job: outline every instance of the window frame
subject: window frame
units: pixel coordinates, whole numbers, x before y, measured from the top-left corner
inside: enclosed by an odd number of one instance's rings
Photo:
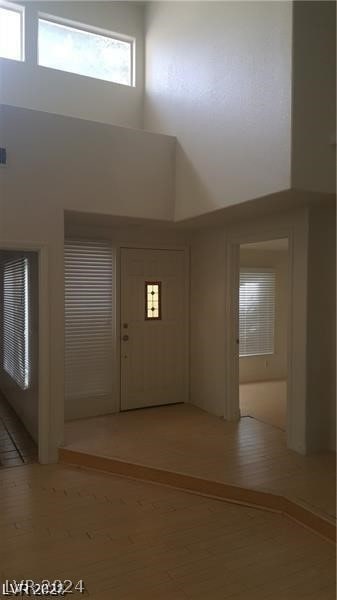
[[[117,85],[122,85],[126,87],[136,87],[136,38],[128,35],[119,33],[94,26],[49,14],[50,13],[38,12],[37,17],[37,66],[41,68],[45,68],[71,74],[96,80],[97,81],[103,81]],[[130,84],[124,84],[101,78],[65,70],[66,69],[57,69],[40,64],[39,41],[39,24],[40,20],[46,21],[54,24],[63,26],[75,30],[93,34],[103,37],[107,37],[117,41],[122,41],[130,44],[130,72],[131,70]]]
[[[26,56],[25,47],[25,6],[18,3],[9,2],[5,0],[0,0],[0,7],[13,12],[19,13],[20,17],[20,58],[16,59],[7,57],[0,56],[0,60],[10,60],[18,62],[25,62],[25,54]]]
[[[239,341],[240,339],[240,285],[241,273],[274,273],[274,308],[273,331],[273,338],[272,340],[273,344],[273,348],[272,352],[268,352],[249,354],[245,354],[241,355],[240,350],[240,343],[239,346],[239,359],[245,359],[269,357],[275,355],[275,346],[276,318],[276,297],[277,275],[277,271],[275,268],[267,267],[250,267],[240,266],[239,279]]]

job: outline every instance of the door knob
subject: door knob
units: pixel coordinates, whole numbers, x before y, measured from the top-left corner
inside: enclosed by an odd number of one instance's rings
[[[122,340],[124,341],[128,341],[129,339],[129,337],[126,333],[124,336],[123,334]]]

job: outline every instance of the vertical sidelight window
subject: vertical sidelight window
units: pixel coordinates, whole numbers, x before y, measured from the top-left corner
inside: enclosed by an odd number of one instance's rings
[[[161,320],[161,282],[157,281],[153,281],[151,282],[145,282],[145,320]]]
[[[67,400],[90,398],[112,397],[112,249],[111,242],[87,240],[66,240],[65,245],[65,395]]]

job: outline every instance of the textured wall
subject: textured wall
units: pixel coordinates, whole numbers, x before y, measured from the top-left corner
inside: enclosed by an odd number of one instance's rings
[[[61,212],[66,209],[126,216],[161,219],[172,219],[174,138],[162,135],[46,113],[8,106],[3,106],[0,112],[0,120],[3,144],[7,147],[8,165],[4,172],[4,178],[8,183],[8,194],[14,195],[14,200],[9,196],[3,199],[15,213],[15,202],[24,202],[24,208],[28,205],[33,214],[51,204]]]
[[[146,71],[145,126],[152,130],[177,135],[176,180],[176,219],[186,218],[264,195],[290,187],[291,88],[292,8],[290,2],[154,2],[147,7],[146,26]]]

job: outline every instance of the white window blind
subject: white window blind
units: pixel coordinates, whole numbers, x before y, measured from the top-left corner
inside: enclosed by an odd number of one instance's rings
[[[262,271],[250,269],[240,271],[239,327],[239,353],[240,357],[249,356],[272,354],[274,353],[274,332],[275,310],[275,272],[271,271]]]
[[[30,383],[30,375],[31,367],[30,362],[29,323],[29,264],[27,258],[22,257],[15,259],[9,260],[4,263],[3,272],[3,368],[17,384],[20,388],[24,390],[28,388]]]
[[[112,250],[110,242],[92,241],[69,241],[65,241],[65,395],[67,399],[95,398],[105,396],[112,397]]]

